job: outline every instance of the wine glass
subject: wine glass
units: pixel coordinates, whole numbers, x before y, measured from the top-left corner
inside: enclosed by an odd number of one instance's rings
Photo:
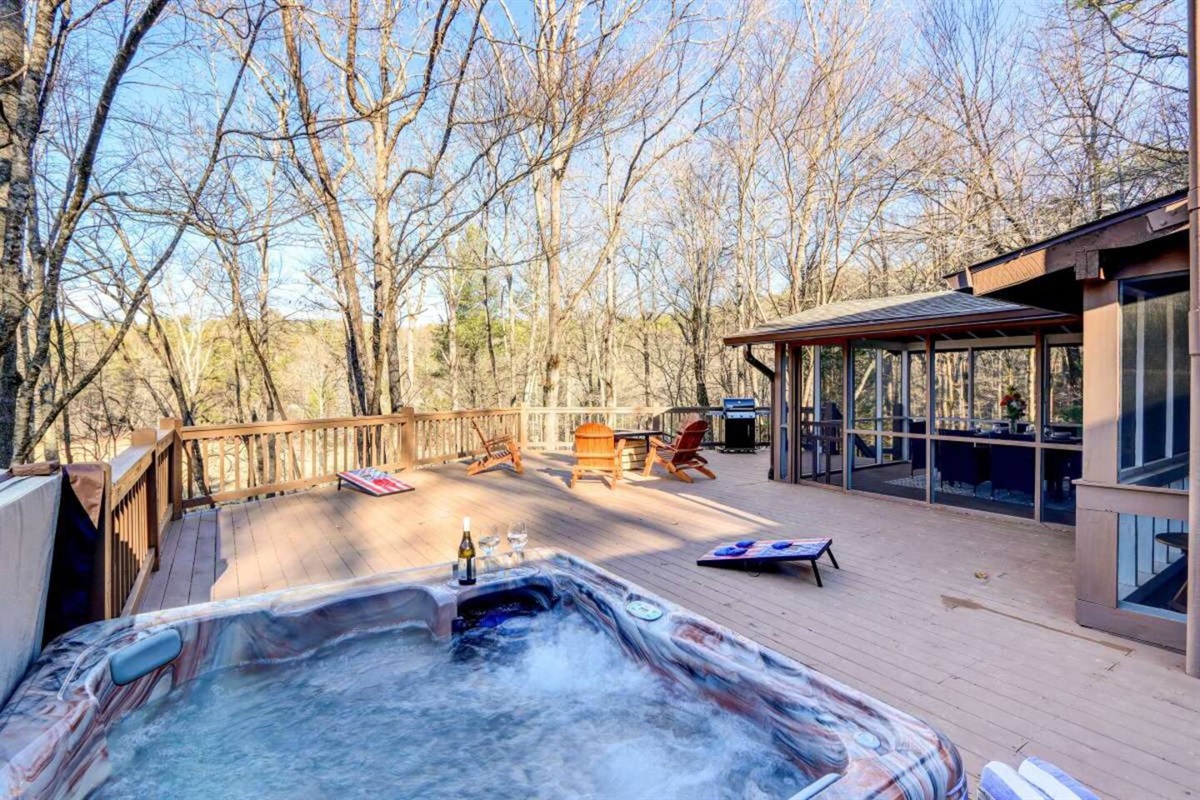
[[[527,524],[523,521],[518,521],[511,524],[507,535],[507,539],[512,550],[517,564],[520,565],[524,560],[524,549],[528,541]]]
[[[479,541],[482,550],[483,570],[486,573],[492,571],[493,556],[500,542],[499,527],[493,524],[487,535],[481,537]]]

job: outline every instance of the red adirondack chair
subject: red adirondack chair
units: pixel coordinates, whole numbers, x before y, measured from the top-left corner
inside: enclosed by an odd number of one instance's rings
[[[699,454],[704,436],[708,429],[707,421],[696,419],[684,425],[672,442],[668,442],[652,436],[642,475],[649,476],[655,463],[662,464],[670,474],[686,482],[692,483],[693,479],[684,471],[691,469],[715,480],[716,476],[707,465],[707,460]]]

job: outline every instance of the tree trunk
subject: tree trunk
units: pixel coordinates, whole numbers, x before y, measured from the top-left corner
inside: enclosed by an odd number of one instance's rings
[[[344,217],[339,203],[338,188],[321,139],[321,130],[311,103],[302,60],[297,5],[285,5],[281,16],[283,37],[287,54],[289,77],[296,92],[297,107],[304,129],[305,139],[313,159],[314,169],[308,180],[328,221],[334,260],[334,273],[339,289],[345,335],[346,364],[351,395],[352,414],[366,414],[371,406],[370,397],[373,393],[364,370],[364,351],[365,337],[357,274]]]
[[[387,329],[388,343],[388,359],[387,368],[389,391],[389,413],[395,413],[405,405],[403,377],[400,360],[399,327],[399,319],[393,319]]]
[[[41,121],[45,73],[53,46],[54,21],[62,4],[61,0],[49,0],[39,3],[26,56],[25,0],[0,0],[0,237],[0,351],[7,351],[15,339],[20,322],[26,312],[24,256],[26,228],[33,201],[33,177],[32,156]],[[0,449],[0,463],[7,464],[10,446]],[[0,432],[0,441],[12,439],[10,424],[7,434]]]
[[[605,323],[602,327],[601,357],[602,383],[602,405],[609,406],[619,405],[615,390],[616,374],[615,340],[617,321],[617,277],[615,259],[609,258],[606,267],[606,316]]]
[[[389,214],[389,157],[387,144],[388,117],[381,111],[372,120],[372,135],[375,159],[372,191],[374,207],[372,226],[372,249],[374,276],[374,287],[371,341],[373,360],[371,394],[368,398],[368,414],[379,414],[381,409],[382,389],[385,372],[390,364],[389,351],[394,338],[395,318],[394,300],[395,294],[395,274]]]
[[[449,397],[451,410],[459,410],[459,391],[457,325],[458,319],[458,299],[456,294],[451,297],[447,298],[447,368],[449,380]]]
[[[562,231],[561,206],[562,177],[553,166],[550,175],[547,203],[548,207],[548,229],[546,238],[547,296],[547,339],[545,369],[543,387],[543,404],[548,407],[561,405],[561,288],[560,284]]]
[[[10,461],[10,455],[13,451],[16,437],[16,412],[17,392],[22,382],[22,378],[18,369],[18,356],[15,340],[0,358],[0,467],[7,467]]]

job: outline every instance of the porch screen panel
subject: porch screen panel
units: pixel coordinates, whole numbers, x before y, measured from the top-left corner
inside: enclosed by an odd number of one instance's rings
[[[901,342],[863,342],[852,344],[852,373],[849,378],[854,401],[845,462],[850,468],[849,485],[851,489],[919,500],[925,500],[925,441],[909,434],[924,432],[924,419],[914,419],[911,398],[919,398],[924,409],[924,352],[914,353],[910,344]],[[914,376],[913,355],[920,357],[919,372]]]
[[[1119,429],[1119,480],[1123,483],[1166,487],[1177,481],[1187,468],[1189,418],[1188,393],[1190,372],[1187,345],[1188,280],[1185,273],[1169,276],[1123,281],[1120,290],[1121,318],[1121,411]]]
[[[970,352],[965,350],[939,351],[934,354],[935,384],[934,408],[936,428],[934,432],[945,435],[966,434],[972,427],[970,416],[971,399],[970,392]]]
[[[908,413],[913,419],[921,421],[920,432],[925,432],[925,421],[928,409],[926,356],[924,352],[916,351],[910,351],[908,355],[909,367],[909,404]]]
[[[1035,354],[1034,348],[1022,347],[1018,348],[993,348],[972,350],[971,383],[973,390],[971,413],[971,424],[975,427],[1009,419],[1003,399],[1019,393],[1027,405],[1027,413],[1021,417],[1021,422],[1036,422],[1036,410],[1033,403],[1035,395],[1033,362]]]
[[[821,418],[828,422],[841,422],[847,412],[843,407],[843,354],[841,346],[824,346],[819,348],[820,368],[820,386]]]
[[[1083,372],[1082,345],[1073,344],[1069,345],[1050,345],[1047,349],[1046,423],[1053,429],[1057,428],[1065,433],[1071,431],[1081,432],[1083,411]]]

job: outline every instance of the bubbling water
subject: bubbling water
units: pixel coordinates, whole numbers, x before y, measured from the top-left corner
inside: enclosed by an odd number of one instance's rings
[[[475,795],[504,800],[522,798],[788,798],[807,781],[772,743],[770,733],[671,683],[625,656],[613,640],[573,614],[554,610],[468,631],[450,643],[434,641],[426,632],[410,629],[346,639],[300,661],[226,669],[196,680],[130,714],[113,727],[108,741],[112,774],[92,795],[98,798],[458,798]]]

